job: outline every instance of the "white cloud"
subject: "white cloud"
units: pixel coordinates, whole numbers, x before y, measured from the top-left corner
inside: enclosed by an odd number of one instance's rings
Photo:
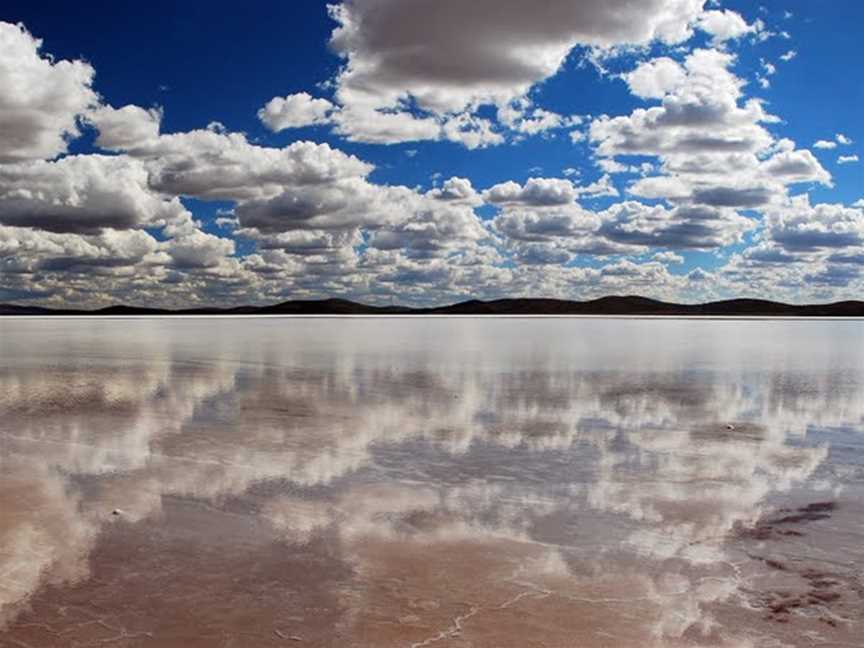
[[[397,222],[394,226],[380,229],[372,234],[369,243],[372,247],[385,250],[400,250],[407,258],[428,258],[441,257],[457,249],[473,248],[478,242],[489,237],[488,231],[484,228],[476,214],[470,208],[451,204],[430,209],[421,207],[413,210],[409,218]]]
[[[490,120],[474,116],[466,112],[464,112],[447,119],[444,123],[442,129],[442,136],[451,141],[460,143],[469,149],[483,148],[487,146],[500,144],[504,142],[504,137],[494,130],[493,124]]]
[[[728,40],[739,38],[747,34],[759,32],[759,27],[756,23],[750,25],[736,12],[729,10],[711,10],[703,12],[700,16],[697,24],[699,28],[712,36],[713,43],[721,43]]]
[[[314,98],[306,92],[301,92],[283,97],[274,97],[258,111],[258,117],[264,125],[272,131],[277,132],[287,129],[331,123],[331,115],[336,107],[329,101],[322,98]]]
[[[557,265],[569,262],[577,253],[608,254],[625,250],[605,242],[595,234],[600,222],[597,215],[574,204],[549,208],[526,208],[520,205],[512,205],[502,211],[492,220],[492,228],[503,240],[509,252],[523,265]]]
[[[833,251],[844,248],[858,248],[864,245],[864,211],[859,208],[851,208],[838,204],[823,203],[812,205],[805,194],[792,199],[788,205],[772,208],[766,211],[766,221],[767,239],[790,254],[810,253],[821,251]]]
[[[606,48],[625,45],[644,45],[656,40],[672,44],[688,39],[705,0],[647,0],[638,4],[623,0],[548,1],[541,12],[518,0],[476,0],[468,7],[460,0],[446,0],[409,6],[398,0],[354,0],[329,6],[330,14],[339,25],[333,32],[330,45],[346,62],[332,83],[335,103],[301,94],[271,100],[258,114],[270,128],[332,122],[336,132],[350,141],[388,143],[446,139],[474,149],[502,143],[506,138],[495,128],[500,125],[518,135],[534,135],[577,123],[571,119],[540,107],[532,107],[526,97],[532,87],[556,74],[573,48],[579,45]],[[499,109],[497,124],[477,115],[478,107],[491,104]]]
[[[461,0],[447,0],[408,6],[398,0],[357,0],[333,6],[330,12],[340,26],[334,31],[330,45],[346,59],[346,67],[337,80],[341,104],[370,103],[377,108],[393,108],[401,97],[411,96],[421,108],[437,113],[459,112],[481,103],[503,105],[524,95],[533,85],[555,74],[571,49],[578,44],[605,47],[624,44],[646,44],[656,39],[669,43],[681,42],[690,36],[692,23],[700,13],[702,0],[649,0],[639,3],[603,0],[587,0],[577,3],[561,0],[546,3],[542,12],[517,0],[475,0],[468,9]]]
[[[623,75],[633,95],[643,98],[662,98],[668,94],[680,88],[687,78],[687,72],[684,67],[669,57],[660,57],[640,64],[636,69]]]
[[[431,117],[419,117],[407,112],[383,112],[367,106],[347,106],[341,108],[334,116],[335,132],[351,141],[378,144],[391,144],[424,140],[439,140],[442,135],[442,128],[439,120]]]
[[[468,204],[478,204],[481,200],[478,194],[474,189],[469,179],[454,176],[444,182],[441,187],[429,191],[427,195],[442,201],[457,202]]]
[[[40,53],[42,42],[29,34],[23,26],[0,22],[0,126],[0,162],[49,159],[66,152],[68,139],[79,135],[78,118],[98,104],[98,97],[91,87],[95,71],[88,63],[78,60],[55,60]]]
[[[758,225],[754,220],[742,216],[729,208],[703,206],[681,206],[670,210],[661,205],[651,206],[634,201],[627,201],[613,205],[599,214],[603,224],[597,233],[615,244],[653,248],[657,247],[673,249],[709,249],[722,247],[741,241],[744,234]]]
[[[172,219],[186,212],[176,198],[164,198],[153,191],[150,185],[151,177],[143,163],[121,156],[82,155],[65,157],[55,161],[45,161],[0,165],[0,224],[27,226],[54,232],[98,232],[101,228],[128,229]]]
[[[737,105],[744,82],[727,69],[735,61],[732,55],[716,50],[696,50],[686,58],[683,68],[687,72],[685,81],[663,97],[662,105],[647,109],[637,109],[630,116],[610,118],[603,116],[593,121],[590,128],[590,138],[598,145],[597,150],[602,157],[639,154],[649,155],[711,153],[728,153],[742,151],[756,152],[767,147],[772,141],[771,135],[758,123],[772,120],[758,101],[750,99],[742,106]]]
[[[212,268],[220,265],[225,258],[233,254],[235,250],[235,244],[233,240],[219,237],[201,231],[197,229],[193,229],[186,231],[179,232],[176,236],[166,243],[164,249],[171,258],[171,264],[175,267],[183,269]]]
[[[848,155],[844,156],[842,155],[837,158],[837,164],[841,164],[858,163],[859,159],[858,155],[852,154],[854,155]]]
[[[813,145],[814,148],[821,149],[832,149],[836,148],[837,144],[836,142],[828,140],[817,140]]]
[[[662,199],[681,205],[702,205],[720,208],[749,209],[783,201],[786,195],[786,185],[814,181],[831,187],[831,176],[808,150],[797,150],[790,140],[775,140],[762,124],[775,122],[776,118],[766,113],[760,101],[743,97],[744,82],[731,71],[735,56],[723,50],[694,50],[681,64],[662,59],[646,62],[625,78],[635,91],[661,100],[660,105],[635,111],[629,116],[614,117],[602,116],[591,122],[590,133],[600,159],[597,164],[609,173],[633,172],[637,170],[615,158],[636,155],[659,157],[661,174],[641,178],[629,186],[628,193],[644,198]],[[659,82],[657,70],[667,70]]]
[[[396,207],[398,198],[395,190],[389,192],[370,184],[361,178],[351,178],[340,181],[308,186],[286,186],[276,195],[242,201],[234,210],[242,227],[269,233],[299,229],[322,230],[354,228],[364,225],[371,226],[384,222]]]
[[[564,126],[575,125],[581,122],[580,117],[566,118],[559,114],[541,108],[533,107],[526,97],[525,99],[501,106],[497,110],[497,121],[512,131],[529,135],[533,135]]]
[[[405,187],[373,185],[359,178],[321,186],[292,189],[272,198],[243,202],[235,209],[240,225],[239,234],[256,242],[261,250],[281,250],[292,255],[303,255],[305,265],[316,264],[316,272],[327,272],[347,281],[384,273],[394,282],[393,267],[383,267],[382,253],[392,254],[390,266],[400,260],[412,259],[410,273],[425,273],[429,270],[416,266],[419,261],[477,253],[481,242],[490,236],[473,209],[480,201],[470,182],[463,178],[450,178],[442,187],[423,194]],[[365,240],[369,247],[360,255],[356,249]]]
[[[646,175],[654,171],[654,164],[650,162],[643,162],[640,164],[623,164],[611,158],[599,158],[596,162],[597,166],[605,173],[639,173]]]
[[[483,192],[483,197],[488,203],[507,205],[554,206],[574,203],[578,193],[572,182],[566,179],[550,178],[531,178],[526,181],[524,187],[513,181],[497,184]]]
[[[34,136],[23,145],[0,138],[0,290],[27,289],[57,301],[80,300],[91,304],[170,296],[176,305],[214,301],[256,301],[327,293],[385,299],[393,293],[418,302],[450,299],[454,295],[623,290],[665,295],[714,282],[741,286],[747,269],[789,265],[770,281],[808,281],[821,286],[848,285],[864,261],[861,206],[815,205],[789,196],[788,185],[817,182],[831,187],[831,175],[811,153],[773,135],[764,126],[779,121],[744,93],[748,84],[734,73],[735,56],[719,44],[762,28],[726,11],[701,13],[701,1],[653,0],[644,3],[552,2],[550,12],[560,19],[580,15],[587,25],[560,25],[560,40],[551,39],[548,17],[517,2],[439,3],[442,14],[462,17],[435,52],[432,39],[444,33],[422,6],[417,17],[394,0],[357,0],[344,5],[334,42],[345,57],[345,67],[328,87],[333,101],[301,93],[272,99],[258,114],[272,131],[321,123],[354,141],[385,143],[419,140],[450,140],[474,149],[566,128],[573,142],[589,136],[602,177],[579,185],[577,166],[566,166],[560,178],[531,177],[523,183],[506,181],[479,192],[468,177],[454,176],[427,191],[372,182],[373,165],[327,145],[301,141],[279,148],[259,145],[217,123],[189,132],[161,133],[162,109],[103,105],[90,87],[93,70],[82,62],[57,62],[39,54],[38,43],[20,28],[0,27],[0,38],[11,35],[30,55],[29,79],[50,79],[61,96],[53,103],[10,94],[0,84],[0,128],[20,128]],[[631,92],[650,104],[623,116],[595,116],[584,130],[580,118],[541,108],[525,93],[555,72],[574,44],[605,46],[686,39],[699,16],[719,45],[715,49],[673,50],[622,75]],[[665,266],[682,263],[681,250],[721,250],[752,233],[757,242],[721,271],[673,276]],[[231,239],[205,232],[179,200],[187,198],[230,202],[215,221]],[[97,129],[96,145],[114,155],[78,155],[44,160],[62,153],[82,122]],[[602,267],[569,267],[582,256],[625,255],[652,260],[608,263]],[[619,195],[619,186],[629,196],[603,210],[587,209],[578,200]],[[467,51],[488,47],[459,70],[445,69],[455,55],[446,45]],[[852,141],[839,133],[834,141],[820,140],[813,147],[829,149]],[[237,257],[237,239],[255,246],[253,253]],[[406,50],[409,35],[420,45],[414,54]],[[762,60],[764,79],[776,70]],[[9,72],[7,61],[0,59],[0,75]],[[386,26],[404,26],[406,31],[388,32]],[[633,197],[665,202],[646,205]],[[616,174],[634,174],[623,184]]]
[[[784,61],[785,62],[791,61],[793,59],[797,56],[797,51],[795,50],[788,50],[787,52],[780,56],[780,59]]]
[[[96,145],[107,150],[126,150],[145,146],[157,138],[159,134],[162,111],[158,109],[147,110],[134,105],[128,105],[118,109],[108,106],[102,106],[92,111],[87,115],[87,119],[98,131]]]
[[[139,230],[105,230],[98,234],[81,234],[50,232],[30,228],[8,227],[0,225],[0,260],[14,260],[18,272],[76,272],[102,274],[121,271],[137,264],[158,251],[159,244],[151,235]],[[8,272],[11,267],[7,262],[3,268]]]
[[[373,169],[371,165],[327,145],[304,141],[297,141],[283,148],[264,147],[252,144],[242,134],[203,130],[166,134],[128,151],[128,155],[143,161],[150,172],[150,185],[159,191],[172,195],[221,200],[243,200],[277,195],[286,187],[313,185],[366,176]]]
[[[777,153],[763,162],[760,166],[760,171],[773,178],[779,179],[785,184],[804,182],[816,182],[831,187],[831,177],[809,150],[786,150]]]
[[[575,144],[585,141],[587,138],[585,131],[575,129],[570,131],[568,135],[572,143]]]
[[[651,258],[655,261],[666,264],[681,264],[684,262],[684,258],[680,255],[670,251],[666,251],[654,254]]]
[[[757,75],[757,80],[760,86],[764,89],[769,88],[771,84],[769,78],[771,76],[775,74],[777,70],[775,65],[760,58],[760,65],[762,69],[762,74]]]
[[[834,136],[838,144],[845,145],[849,145],[853,143],[853,141],[842,133],[838,133]]]
[[[587,185],[574,188],[579,197],[588,197],[592,198],[603,197],[615,197],[619,195],[617,188],[615,187],[609,174],[604,174],[600,179]]]

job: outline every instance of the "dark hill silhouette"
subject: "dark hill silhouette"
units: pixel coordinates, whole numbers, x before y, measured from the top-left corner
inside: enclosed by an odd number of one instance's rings
[[[169,310],[121,305],[115,305],[91,311],[67,309],[56,309],[0,303],[0,315],[95,315],[114,316],[137,315],[215,315],[225,314],[276,315],[411,315],[438,314],[469,315],[625,315],[648,316],[750,316],[754,317],[783,316],[864,317],[864,301],[845,301],[827,304],[796,305],[756,299],[736,299],[698,304],[677,304],[636,296],[608,296],[588,301],[574,301],[540,298],[522,298],[485,301],[471,300],[444,306],[425,308],[412,308],[400,306],[373,306],[342,299],[296,300],[263,306],[243,306],[231,308],[201,308],[178,310]]]

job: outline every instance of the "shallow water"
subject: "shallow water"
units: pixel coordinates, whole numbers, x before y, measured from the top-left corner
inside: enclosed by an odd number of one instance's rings
[[[496,647],[862,646],[864,623],[864,323],[852,321],[731,321],[591,319],[57,319],[0,319],[0,646],[453,646]]]

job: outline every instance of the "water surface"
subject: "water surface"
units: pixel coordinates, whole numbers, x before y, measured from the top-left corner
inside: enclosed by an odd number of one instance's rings
[[[853,321],[747,321],[445,318],[367,319],[6,319],[0,320],[0,646],[282,646],[665,647],[860,646],[864,630],[864,324]]]

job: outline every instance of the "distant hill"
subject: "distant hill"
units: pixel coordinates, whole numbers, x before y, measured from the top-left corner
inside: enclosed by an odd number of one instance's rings
[[[395,315],[451,314],[456,315],[626,315],[649,316],[809,316],[832,317],[864,317],[864,301],[846,301],[827,304],[794,305],[763,300],[737,299],[697,304],[681,304],[664,302],[637,296],[609,296],[589,301],[573,301],[541,298],[503,299],[488,301],[472,300],[445,306],[428,308],[412,308],[396,306],[372,306],[341,299],[288,301],[266,306],[243,306],[232,308],[201,308],[181,310],[168,310],[117,305],[91,311],[54,309],[6,304],[0,304],[0,315],[98,315],[111,316],[146,315]]]

